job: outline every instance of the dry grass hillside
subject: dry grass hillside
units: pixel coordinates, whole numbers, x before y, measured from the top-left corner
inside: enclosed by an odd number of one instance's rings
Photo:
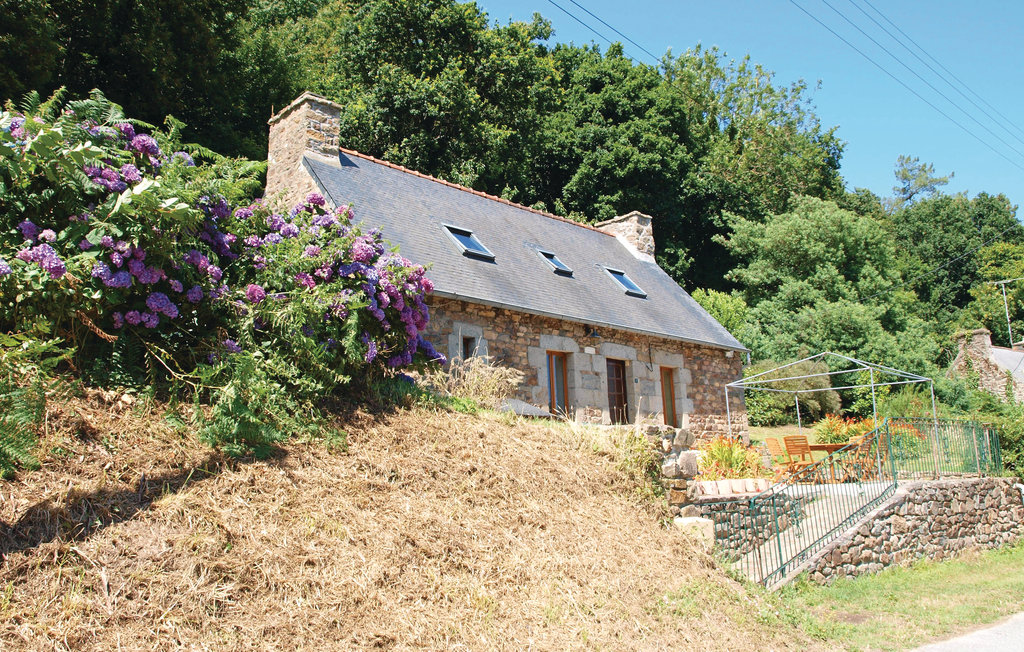
[[[660,507],[639,495],[629,446],[597,431],[523,422],[490,413],[474,416],[418,410],[374,414],[358,411],[343,419],[349,435],[347,451],[315,443],[293,443],[269,461],[228,461],[198,443],[183,422],[139,401],[131,406],[96,395],[54,409],[49,416],[43,469],[0,484],[0,650],[268,649],[272,650],[423,649],[675,649],[726,650],[807,649],[815,645],[769,616],[770,606],[725,577],[705,551],[661,519]]]

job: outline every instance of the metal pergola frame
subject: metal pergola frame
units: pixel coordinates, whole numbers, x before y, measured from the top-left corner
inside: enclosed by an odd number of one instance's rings
[[[932,407],[933,419],[937,424],[937,414],[933,380],[927,377],[831,352],[822,352],[754,375],[725,385],[725,395],[729,438],[733,437],[729,390],[733,389],[766,391],[790,394],[794,396],[798,422],[798,431],[802,433],[802,423],[799,402],[799,394],[848,389],[871,388],[874,422],[878,423],[877,405],[875,387],[929,383]],[[769,384],[819,377],[859,373],[865,371],[870,372],[870,384],[857,384],[815,389],[793,390],[770,387]],[[762,378],[765,376],[802,363],[821,360],[828,358],[840,359],[858,366],[851,369],[839,371],[830,371],[778,378]],[[876,381],[876,374],[895,377],[899,380],[883,381]]]

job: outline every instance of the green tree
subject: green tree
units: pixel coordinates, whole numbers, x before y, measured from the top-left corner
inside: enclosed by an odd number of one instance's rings
[[[923,322],[910,314],[908,308],[913,296],[899,289],[900,276],[894,262],[896,253],[888,237],[877,221],[839,208],[834,202],[799,196],[791,202],[791,209],[762,222],[736,217],[733,221],[734,234],[722,242],[743,262],[729,274],[741,287],[745,300],[751,307],[749,321],[758,327],[749,343],[756,357],[780,359],[796,357],[801,350],[834,352],[911,369],[919,369],[937,357],[937,346],[927,335]]]
[[[895,174],[897,181],[897,185],[893,187],[894,195],[889,208],[894,211],[914,202],[920,195],[928,198],[935,197],[939,192],[939,188],[947,184],[953,177],[954,173],[944,176],[934,176],[934,165],[929,163],[921,163],[918,157],[899,155],[895,167]]]
[[[980,281],[978,251],[981,247],[1000,242],[1024,244],[1024,231],[1016,218],[1016,209],[1005,196],[982,193],[971,199],[962,194],[950,196],[941,194],[912,203],[891,215],[889,226],[899,254],[897,258],[901,272],[919,298],[918,315],[941,328],[955,328],[959,313],[971,300],[970,289]]]

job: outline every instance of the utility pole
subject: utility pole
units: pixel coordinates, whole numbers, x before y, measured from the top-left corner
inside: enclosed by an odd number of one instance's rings
[[[1014,347],[1014,342],[1012,334],[1012,330],[1008,308],[1008,303],[1005,284],[1009,283],[1024,280],[1024,276],[1012,279],[1007,279],[999,281],[992,281],[988,283],[1000,285],[1004,301],[1004,307],[1006,318],[1010,345],[1010,349]]]

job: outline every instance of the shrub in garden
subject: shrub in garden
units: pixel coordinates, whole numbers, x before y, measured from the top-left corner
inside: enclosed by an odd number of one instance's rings
[[[702,480],[710,480],[766,477],[768,472],[763,465],[760,452],[753,448],[745,446],[742,442],[722,436],[718,436],[713,439],[700,445],[698,451],[698,469]]]
[[[269,444],[293,432],[320,428],[318,403],[355,378],[363,381],[442,359],[421,334],[430,316],[423,299],[433,288],[423,269],[398,255],[375,230],[364,231],[354,221],[351,207],[328,210],[322,197],[314,194],[286,214],[278,214],[260,200],[249,201],[264,166],[222,157],[198,147],[184,148],[178,141],[181,124],[169,119],[166,132],[124,117],[119,108],[96,91],[90,99],[61,105],[59,95],[44,103],[31,95],[20,111],[9,104],[0,115],[0,319],[0,332],[59,335],[81,363],[88,359],[130,361],[114,357],[115,352],[141,351],[150,381],[194,389],[197,399],[210,399],[214,409],[202,431],[203,438],[232,452],[266,451]],[[125,339],[142,345],[124,346]]]

